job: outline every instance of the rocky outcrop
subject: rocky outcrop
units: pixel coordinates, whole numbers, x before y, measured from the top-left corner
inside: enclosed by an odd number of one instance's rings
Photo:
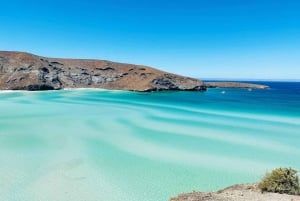
[[[97,88],[122,90],[143,91],[179,90],[203,91],[207,89],[200,80],[181,76],[161,71],[150,67],[112,62],[103,60],[90,60],[68,59],[59,59],[42,57],[22,52],[12,52],[0,51],[0,90],[55,90],[67,88]]]
[[[184,194],[182,194],[176,197],[170,199],[169,201],[300,201],[300,196],[291,195],[274,193],[263,193],[258,189],[257,184],[243,184],[239,185],[235,185],[216,192],[195,192]]]
[[[269,86],[257,84],[244,83],[238,82],[205,82],[204,85],[208,88],[243,88],[260,89],[265,89],[269,88]]]

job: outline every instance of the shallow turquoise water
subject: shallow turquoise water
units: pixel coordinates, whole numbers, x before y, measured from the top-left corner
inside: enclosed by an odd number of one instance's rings
[[[232,184],[258,181],[266,171],[279,166],[289,166],[300,169],[300,88],[298,83],[287,89],[281,83],[273,83],[272,89],[264,91],[233,90],[211,89],[205,93],[185,92],[143,93],[97,90],[79,90],[40,92],[10,92],[0,93],[0,199],[8,201],[135,201],[166,201],[170,197],[182,192],[197,190],[215,190]]]

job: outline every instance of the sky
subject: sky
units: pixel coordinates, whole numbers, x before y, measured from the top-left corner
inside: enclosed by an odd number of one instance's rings
[[[294,0],[148,0],[103,0],[96,1],[64,0],[10,0],[1,2],[0,23],[0,50],[24,51],[43,56],[70,58],[85,58],[100,59],[151,66],[157,68],[174,73],[205,79],[209,78],[242,79],[300,79],[300,0]]]

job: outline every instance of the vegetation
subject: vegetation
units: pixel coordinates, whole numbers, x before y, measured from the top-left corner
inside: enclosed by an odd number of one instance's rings
[[[297,171],[291,168],[277,168],[270,173],[266,173],[265,177],[261,181],[258,186],[261,190],[263,192],[270,192],[279,193],[283,194],[283,193],[287,194],[296,195],[300,195],[300,189],[299,178],[297,174]]]

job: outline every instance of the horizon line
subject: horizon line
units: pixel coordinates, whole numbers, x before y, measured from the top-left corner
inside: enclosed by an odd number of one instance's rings
[[[269,81],[286,82],[300,82],[300,79],[296,79],[290,78],[292,79],[280,78],[198,78],[205,81]]]

